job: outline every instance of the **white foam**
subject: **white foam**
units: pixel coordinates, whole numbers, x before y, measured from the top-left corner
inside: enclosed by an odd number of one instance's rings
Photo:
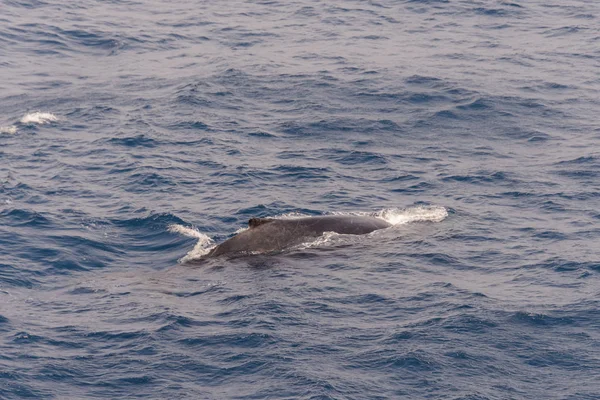
[[[235,231],[234,234],[236,234],[236,235],[249,229],[249,227],[247,226],[243,227],[242,227]]]
[[[383,210],[377,214],[377,217],[381,218],[393,225],[400,225],[415,222],[441,222],[448,216],[448,212],[445,207],[437,206],[416,206],[403,209],[389,209]]]
[[[198,241],[192,250],[179,260],[180,263],[185,263],[192,260],[198,259],[207,254],[214,246],[214,241],[208,236],[200,232],[196,229],[192,227],[187,227],[177,224],[173,224],[168,227],[168,231],[174,233],[182,234],[182,235],[198,239]]]
[[[17,127],[13,125],[9,126],[0,126],[0,134],[16,134],[17,132]]]
[[[23,124],[43,124],[58,121],[58,117],[51,113],[45,112],[32,112],[34,113],[29,113],[23,116],[20,121]]]
[[[326,245],[336,245],[334,244],[343,240],[343,236],[335,232],[324,232],[322,235],[312,240],[309,240],[295,247],[295,248],[300,249],[305,249],[315,247],[322,247]]]
[[[284,219],[295,219],[309,217],[312,215],[295,212],[291,212],[289,213],[282,214],[273,218]]]
[[[206,235],[200,232],[196,229],[192,227],[187,227],[177,224],[172,224],[168,226],[168,231],[172,233],[176,233],[193,238],[197,238],[200,239],[206,237]]]

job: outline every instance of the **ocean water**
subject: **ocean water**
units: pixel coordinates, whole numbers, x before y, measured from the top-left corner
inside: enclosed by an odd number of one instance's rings
[[[470,399],[600,399],[600,3],[589,0],[426,0],[238,1],[208,2],[3,0],[0,4],[0,399]],[[244,228],[249,218],[353,213],[377,215],[395,224],[392,228],[364,236],[328,235],[276,254],[194,262],[206,249]]]

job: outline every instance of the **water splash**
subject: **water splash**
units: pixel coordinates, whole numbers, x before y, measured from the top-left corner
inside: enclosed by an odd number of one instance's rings
[[[328,246],[333,246],[337,243],[342,241],[348,237],[345,238],[341,235],[335,232],[324,232],[323,235],[312,240],[307,240],[306,242],[294,247],[299,250],[308,249],[308,248]]]
[[[386,209],[376,212],[334,212],[330,215],[352,215],[376,217],[384,220],[393,225],[400,225],[413,222],[441,222],[448,216],[448,212],[446,208],[441,206],[425,206],[421,205],[401,209],[395,208]]]
[[[17,127],[13,125],[9,126],[0,126],[0,134],[8,134],[12,135],[17,133]]]
[[[20,121],[23,124],[39,124],[39,125],[51,122],[55,122],[58,121],[58,117],[52,113],[46,112],[32,112],[34,113],[29,113],[23,116]]]
[[[215,245],[213,239],[192,227],[187,227],[177,224],[173,224],[168,227],[168,231],[172,233],[177,233],[189,237],[198,239],[198,241],[192,250],[178,261],[182,264],[192,260],[198,259],[207,254]]]
[[[437,206],[415,206],[403,209],[386,209],[377,213],[376,216],[385,220],[393,225],[400,225],[413,222],[441,222],[448,216],[448,212],[445,207]]]

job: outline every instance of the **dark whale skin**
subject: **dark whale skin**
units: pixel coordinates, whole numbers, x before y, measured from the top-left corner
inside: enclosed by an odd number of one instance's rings
[[[218,245],[202,258],[225,256],[237,256],[251,254],[261,254],[275,252],[304,242],[308,239],[321,236],[325,232],[334,232],[341,234],[363,235],[380,229],[389,228],[391,224],[380,218],[364,216],[342,215],[334,215],[330,216],[320,216],[289,219],[254,218],[249,220],[249,229],[242,232]]]

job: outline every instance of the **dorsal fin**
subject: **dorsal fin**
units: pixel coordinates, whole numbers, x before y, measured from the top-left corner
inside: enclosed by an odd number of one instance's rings
[[[269,218],[251,218],[248,222],[249,228],[254,228],[256,227],[273,221],[273,219]]]

